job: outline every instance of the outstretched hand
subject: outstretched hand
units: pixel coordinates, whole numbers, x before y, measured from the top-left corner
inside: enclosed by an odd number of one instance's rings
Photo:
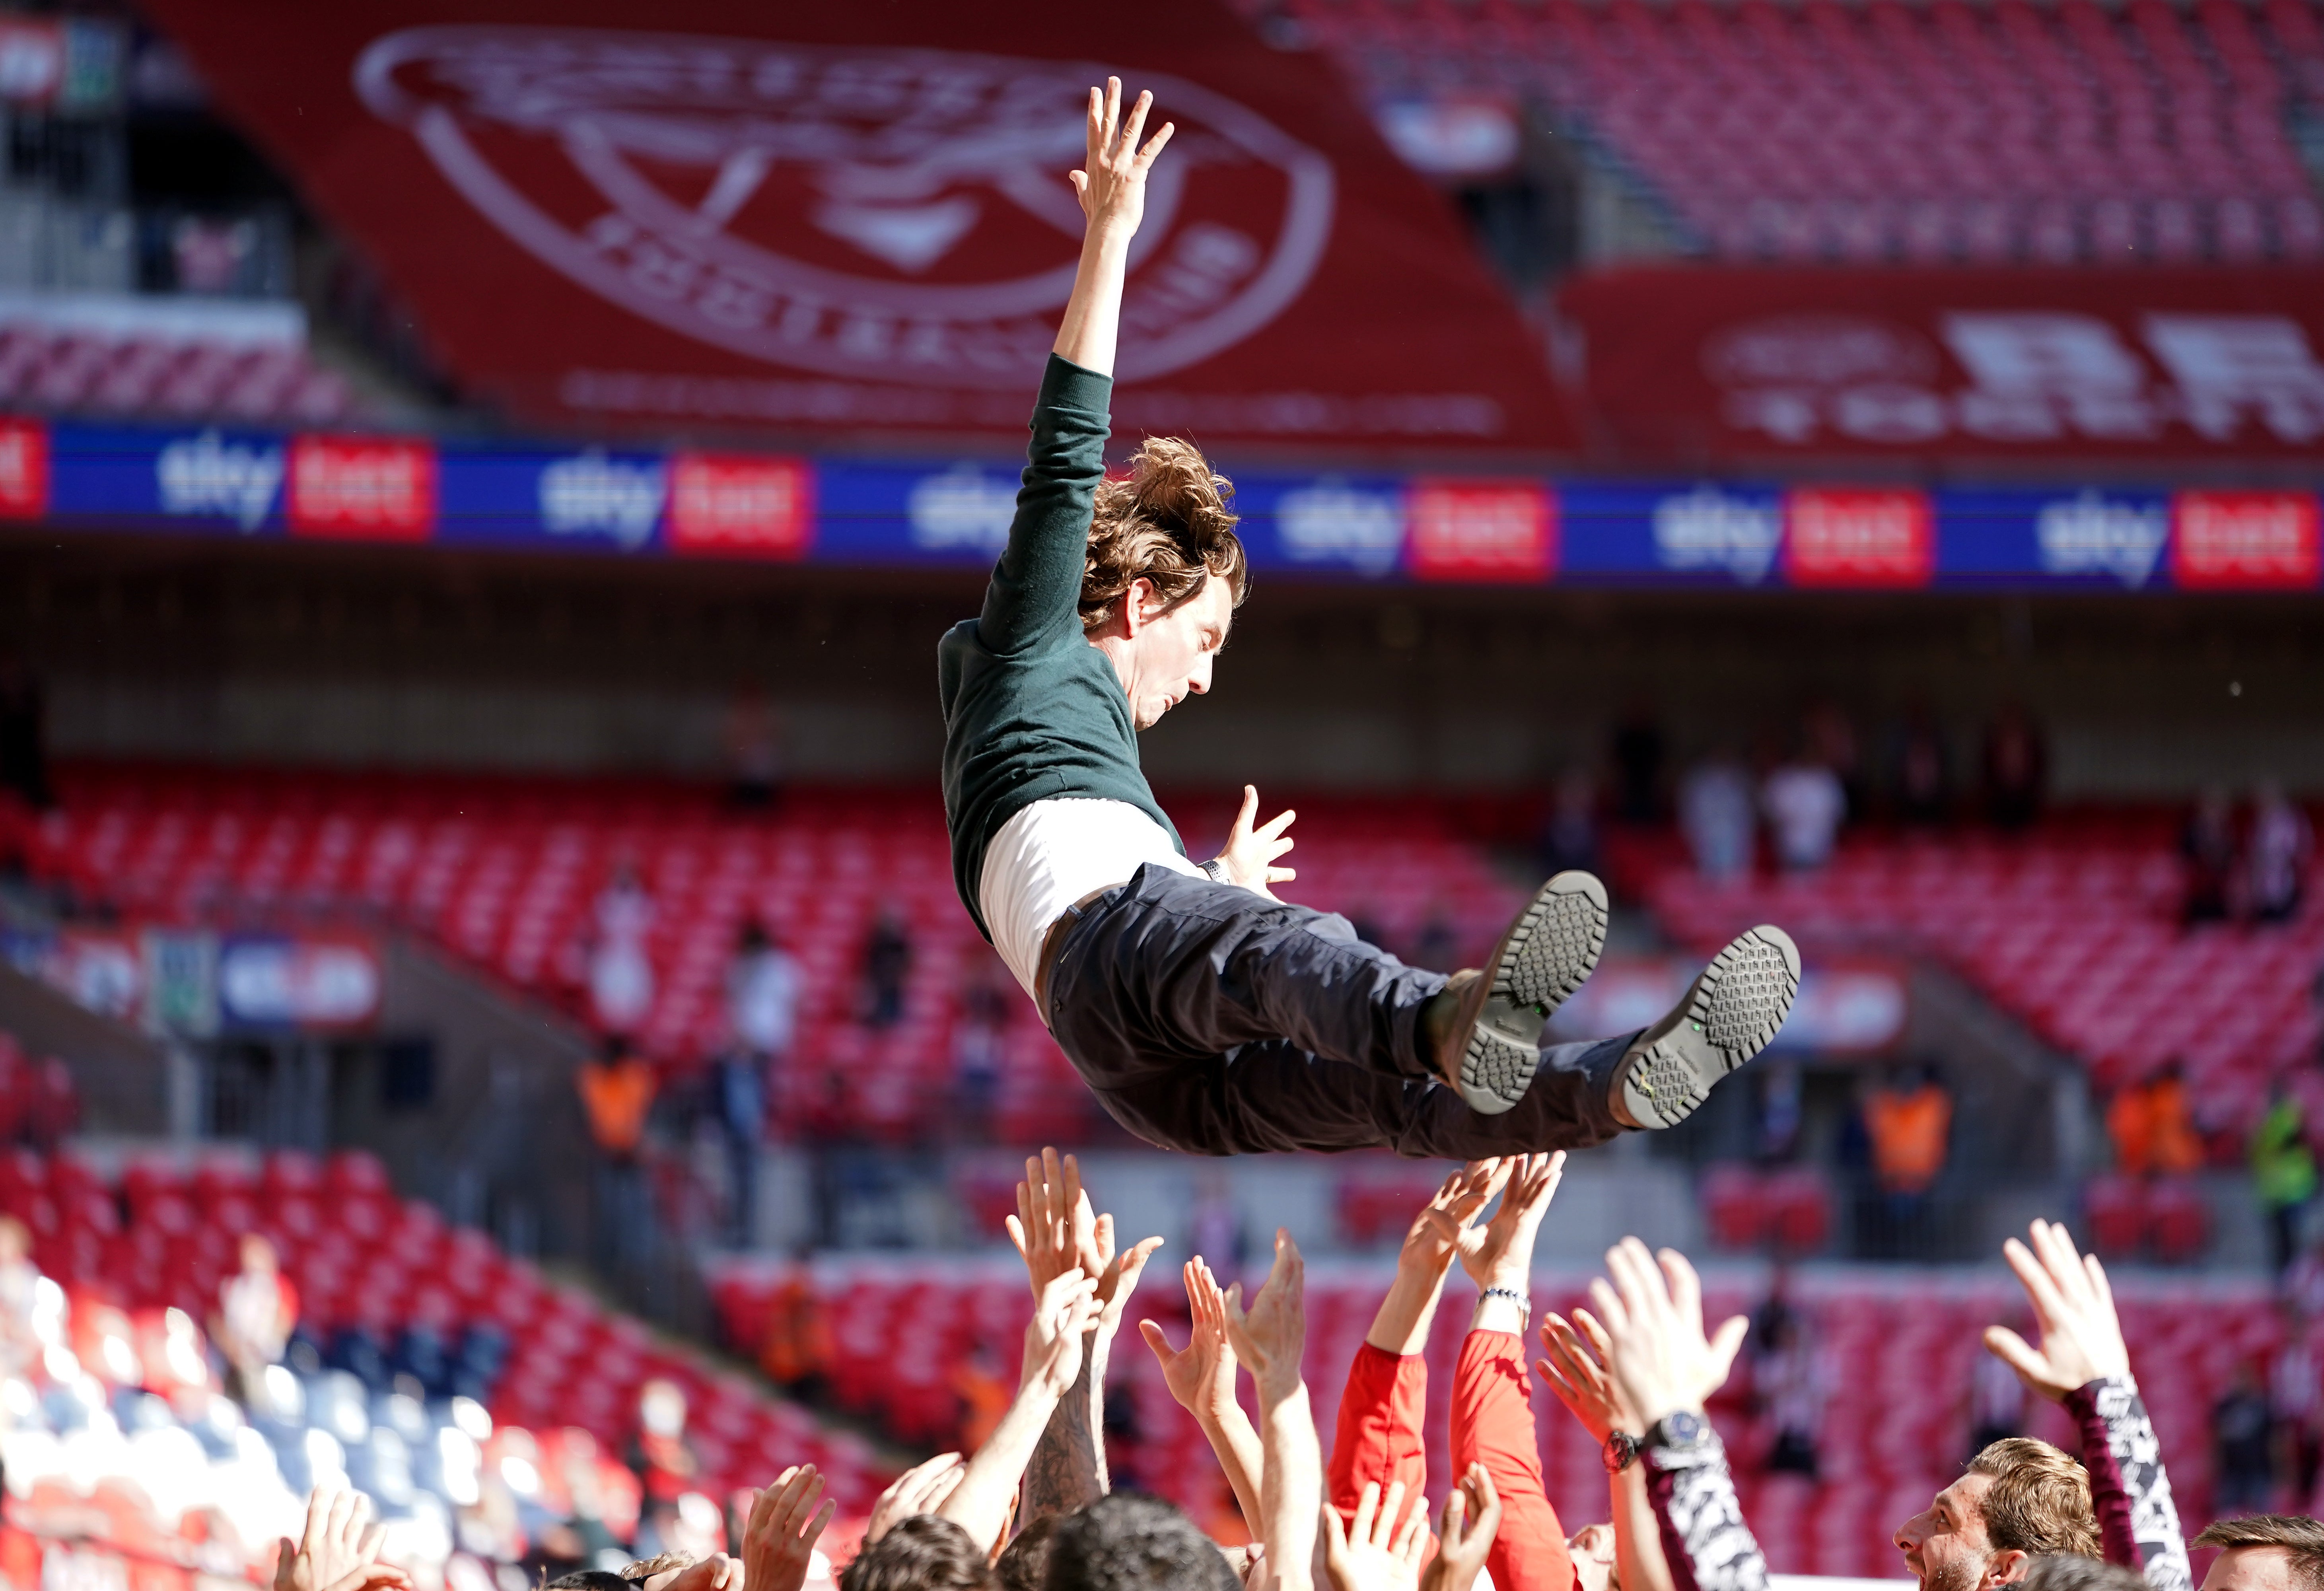
[[[1275,860],[1292,850],[1295,843],[1285,832],[1296,818],[1296,810],[1286,809],[1263,825],[1255,826],[1259,800],[1255,786],[1246,784],[1242,804],[1218,861],[1226,881],[1250,889],[1275,900],[1268,884],[1294,881],[1297,876],[1296,869],[1272,866]]]
[[[1224,1297],[1225,1324],[1229,1342],[1240,1361],[1250,1370],[1263,1406],[1270,1407],[1300,1390],[1303,1385],[1301,1367],[1305,1338],[1304,1303],[1304,1261],[1287,1229],[1277,1228],[1274,1261],[1268,1280],[1245,1313],[1241,1282],[1230,1287]]]
[[[1588,1310],[1576,1308],[1573,1323],[1552,1311],[1539,1331],[1549,1357],[1536,1364],[1563,1404],[1600,1446],[1614,1430],[1642,1436],[1645,1428],[1614,1382],[1607,1365],[1611,1357],[1610,1342],[1604,1328]]]
[[[1399,1251],[1398,1264],[1429,1275],[1443,1273],[1463,1247],[1479,1239],[1471,1224],[1506,1183],[1516,1157],[1503,1157],[1471,1161],[1451,1175],[1416,1216]]]
[[[814,1465],[788,1469],[774,1485],[759,1492],[753,1499],[742,1533],[741,1555],[745,1586],[752,1591],[800,1591],[810,1568],[816,1545],[836,1511],[836,1500],[824,1498],[825,1482]]]
[[[1096,1283],[1076,1269],[1054,1277],[1044,1288],[1025,1335],[1019,1391],[1040,1386],[1053,1398],[1061,1397],[1072,1388],[1080,1373],[1084,1351],[1084,1335],[1095,1325],[1101,1308],[1095,1298]]]
[[[1532,1255],[1538,1229],[1561,1181],[1565,1161],[1564,1151],[1508,1157],[1505,1162],[1507,1180],[1499,1207],[1482,1229],[1463,1231],[1460,1245],[1461,1263],[1472,1281],[1480,1289],[1498,1286],[1525,1289],[1530,1274]]]
[[[1175,1401],[1199,1418],[1206,1413],[1220,1413],[1235,1403],[1235,1376],[1239,1363],[1227,1338],[1223,1294],[1204,1261],[1199,1256],[1186,1263],[1182,1272],[1188,1300],[1191,1327],[1189,1342],[1184,1349],[1172,1349],[1162,1327],[1151,1319],[1140,1321],[1140,1333],[1160,1364],[1166,1384]]]
[[[1091,88],[1088,100],[1085,166],[1069,176],[1093,233],[1102,227],[1117,227],[1124,237],[1135,233],[1142,218],[1146,177],[1154,161],[1173,134],[1175,125],[1167,122],[1141,149],[1138,143],[1152,104],[1152,93],[1141,91],[1124,122],[1121,107],[1121,83],[1117,77],[1108,77],[1104,89]]]
[[[1480,1463],[1473,1463],[1446,1500],[1439,1527],[1439,1551],[1423,1574],[1420,1591],[1470,1591],[1484,1568],[1502,1519],[1503,1508],[1489,1470]]]
[[[1707,1398],[1725,1383],[1748,1326],[1743,1316],[1731,1317],[1711,1337],[1704,1330],[1699,1275],[1684,1256],[1669,1248],[1655,1256],[1639,1239],[1628,1236],[1605,1254],[1609,1280],[1593,1280],[1589,1288],[1609,1340],[1609,1364],[1614,1383],[1646,1429],[1676,1411],[1701,1411]]]
[[[1125,1250],[1117,1250],[1114,1217],[1109,1213],[1096,1213],[1081,1180],[1077,1159],[1050,1147],[1025,1161],[1026,1176],[1016,1188],[1017,1214],[1004,1218],[1008,1232],[1026,1265],[1037,1301],[1051,1279],[1075,1270],[1093,1280],[1101,1312],[1095,1323],[1110,1343],[1148,1259],[1165,1242],[1159,1236],[1147,1238]]]
[[[2030,1226],[2031,1248],[2013,1238],[2004,1244],[2004,1256],[2027,1290],[2042,1341],[2038,1350],[2007,1327],[1989,1326],[1982,1336],[1986,1347],[2011,1366],[2026,1385],[2050,1401],[2061,1402],[2068,1394],[2094,1380],[2129,1377],[2128,1355],[2106,1274],[2097,1256],[2080,1256],[2064,1226],[2036,1219]]]
[[[1349,1527],[1343,1529],[1338,1510],[1326,1502],[1320,1511],[1328,1579],[1334,1591],[1416,1591],[1428,1545],[1428,1512],[1425,1496],[1414,1496],[1411,1509],[1406,1509],[1406,1487],[1401,1481],[1390,1483],[1384,1497],[1379,1482],[1366,1483]]]
[[[410,1587],[410,1577],[401,1568],[376,1561],[383,1538],[383,1528],[369,1522],[369,1500],[360,1493],[339,1487],[317,1487],[310,1494],[302,1538],[297,1542],[282,1537],[274,1575],[274,1591],[376,1591],[384,1587]]]

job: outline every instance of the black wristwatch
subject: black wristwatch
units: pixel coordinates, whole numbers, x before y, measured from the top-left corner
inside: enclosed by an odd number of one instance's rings
[[[1609,1475],[1619,1474],[1635,1462],[1643,1446],[1641,1438],[1625,1431],[1614,1430],[1607,1437],[1602,1448],[1602,1457],[1605,1468]]]
[[[1700,1414],[1682,1409],[1666,1415],[1644,1435],[1641,1447],[1686,1452],[1704,1448],[1713,1439],[1711,1429]]]

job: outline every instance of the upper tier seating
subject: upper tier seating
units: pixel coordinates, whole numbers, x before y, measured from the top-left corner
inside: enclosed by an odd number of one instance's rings
[[[1739,1378],[1711,1411],[1739,1465],[1745,1506],[1776,1572],[1899,1578],[1903,1569],[1888,1535],[1954,1477],[1969,1452],[1969,1373],[1982,1327],[2023,1309],[2022,1295],[1997,1266],[1981,1273],[1824,1272],[1794,1276],[1790,1295],[1819,1333],[1832,1390],[1820,1432],[1821,1485],[1757,1473],[1768,1440],[1739,1406]],[[811,1286],[825,1304],[842,1357],[832,1376],[838,1397],[921,1440],[949,1440],[925,1411],[953,1412],[949,1380],[975,1354],[1012,1377],[1029,1297],[1021,1265],[1007,1262],[822,1261],[807,1269]],[[2264,1360],[2281,1346],[2282,1328],[2263,1279],[2165,1280],[2127,1273],[2114,1280],[2126,1332],[2189,1529],[2210,1515],[2209,1410],[2246,1359]],[[1110,1376],[1129,1390],[1139,1436],[1117,1458],[1139,1481],[1222,1531],[1233,1510],[1200,1429],[1171,1401],[1150,1352],[1125,1334],[1113,1349]],[[1390,1277],[1386,1266],[1311,1264],[1307,1273],[1307,1383],[1327,1453],[1346,1374]],[[1571,1531],[1608,1515],[1607,1485],[1597,1448],[1536,1377],[1532,1387],[1548,1493]],[[1474,1293],[1456,1278],[1438,1312],[1427,1349],[1431,1402],[1426,1434],[1432,1495],[1441,1495],[1448,1472],[1446,1401]],[[787,1264],[737,1260],[715,1276],[712,1289],[731,1342],[744,1352],[763,1334],[765,1301],[794,1273]],[[1150,1267],[1128,1318],[1163,1320],[1175,1344],[1185,1341],[1183,1293],[1174,1267]],[[1730,1271],[1706,1275],[1706,1311],[1713,1319],[1754,1308],[1761,1285]],[[1558,1272],[1534,1279],[1535,1318],[1582,1303],[1586,1275]],[[2068,1446],[2075,1439],[2059,1411],[2029,1398],[2039,1411],[2028,1431]]]
[[[1536,103],[1594,144],[1667,211],[1685,245],[1725,259],[1948,263],[2314,260],[2324,257],[2324,215],[2287,121],[2298,97],[2324,98],[2324,13],[2314,0],[2201,0],[2190,8],[2149,0],[2110,8],[2089,0],[1932,0],[1932,4],[1689,0],[1282,0],[1282,10],[1332,54],[1370,102],[1470,91]]]
[[[1617,880],[1650,902],[1665,929],[1682,941],[1710,948],[1756,921],[1780,922],[1812,949],[1864,943],[1895,946],[1947,961],[2055,1045],[2087,1059],[2106,1088],[2178,1057],[2215,1127],[2247,1127],[2264,1105],[2270,1081],[2315,1053],[2319,1026],[2310,990],[2324,958],[2323,865],[2312,874],[2306,906],[2292,922],[2264,927],[2178,925],[2183,878],[2166,817],[2079,817],[2015,842],[1978,834],[1919,837],[1849,837],[1829,866],[1814,874],[1751,876],[1725,885],[1706,883],[1669,840],[1618,846]]]
[[[639,1038],[651,1054],[687,1062],[725,1043],[723,978],[741,926],[754,914],[782,937],[807,975],[797,1050],[781,1074],[782,1109],[823,1109],[829,1078],[851,1079],[850,1115],[873,1128],[901,1128],[943,1108],[951,1071],[950,1027],[966,979],[987,953],[955,895],[940,805],[933,791],[794,790],[771,819],[731,816],[706,788],[663,782],[244,772],[112,766],[64,771],[62,808],[44,821],[39,840],[43,869],[132,913],[192,921],[322,907],[417,926],[497,976],[586,1008],[579,994],[593,903],[618,864],[631,863],[657,905],[650,943],[658,997]],[[1410,946],[1434,917],[1471,955],[1496,934],[1517,898],[1436,804],[1342,800],[1300,805],[1297,898],[1360,913],[1398,946]],[[997,1129],[1015,1140],[1079,1133],[1087,1102],[1063,1055],[1012,992]],[[862,947],[883,907],[901,914],[914,947],[901,1022],[878,1033],[858,1021]],[[1191,850],[1223,838],[1232,810],[1202,800],[1177,809]]]

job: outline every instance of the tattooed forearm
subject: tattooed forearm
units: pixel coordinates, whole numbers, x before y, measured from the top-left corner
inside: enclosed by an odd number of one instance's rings
[[[1020,1523],[1028,1524],[1037,1518],[1073,1513],[1107,1494],[1107,1483],[1102,1434],[1102,1399],[1094,1389],[1102,1385],[1102,1351],[1093,1337],[1074,1387],[1060,1399],[1026,1468]]]

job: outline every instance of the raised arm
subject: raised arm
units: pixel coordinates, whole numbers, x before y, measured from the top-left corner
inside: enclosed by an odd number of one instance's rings
[[[1657,1258],[1632,1236],[1607,1253],[1608,1281],[1594,1281],[1589,1290],[1608,1337],[1609,1368],[1625,1401],[1646,1424],[1642,1458],[1668,1569],[1676,1591],[1766,1591],[1768,1577],[1765,1558],[1743,1518],[1722,1446],[1703,1414],[1705,1401],[1726,1380],[1748,1323],[1733,1317],[1712,1337],[1703,1328],[1699,1277],[1683,1255],[1665,1248]]]
[[[1027,1333],[1019,1393],[992,1434],[966,1466],[963,1477],[936,1512],[958,1524],[989,1554],[1001,1537],[1028,1464],[1058,1402],[1081,1373],[1085,1335],[1097,1316],[1096,1284],[1075,1269],[1061,1272],[1045,1284]]]
[[[1026,1469],[1023,1521],[1074,1512],[1110,1490],[1102,1438],[1102,1394],[1111,1345],[1148,1260],[1164,1240],[1154,1236],[1117,1253],[1112,1216],[1096,1214],[1080,1179],[1077,1160],[1047,1147],[1039,1159],[1028,1159],[1017,1192],[1019,1214],[1008,1221],[1010,1235],[1026,1263],[1037,1300],[1051,1278],[1075,1271],[1094,1281],[1099,1309],[1086,1338],[1078,1375],[1059,1401]]]
[[[1447,1276],[1471,1223],[1506,1179],[1508,1161],[1490,1160],[1471,1162],[1448,1178],[1414,1218],[1400,1249],[1394,1279],[1352,1363],[1339,1406],[1336,1431],[1327,1478],[1327,1496],[1343,1520],[1351,1519],[1366,1485],[1401,1486],[1408,1495],[1419,1496],[1425,1489],[1426,1471],[1422,1429],[1427,1397],[1427,1373],[1423,1353]]]
[[[2097,1256],[2080,1256],[2063,1226],[2036,1219],[2030,1227],[2031,1248],[2013,1238],[2005,1244],[2005,1257],[2026,1290],[2043,1340],[2037,1349],[2007,1327],[1990,1326],[1983,1335],[1986,1347],[2010,1365],[2027,1386],[2075,1417],[2107,1561],[2141,1571],[2155,1591],[2192,1591],[2191,1568],[2157,1438],[2137,1391],[2107,1280]]]
[[[1007,547],[996,566],[979,620],[980,641],[994,652],[1015,652],[1081,641],[1078,602],[1095,493],[1102,476],[1119,315],[1129,249],[1142,216],[1147,172],[1173,130],[1167,123],[1140,149],[1137,144],[1152,96],[1142,94],[1122,125],[1120,80],[1109,78],[1105,89],[1090,90],[1085,168],[1070,174],[1085,215],[1084,240],[1076,275],[1032,419],[1032,439]]]
[[[1073,289],[1053,351],[1060,357],[1097,375],[1110,376],[1113,371],[1120,304],[1130,245],[1142,219],[1147,176],[1155,160],[1172,134],[1175,125],[1167,122],[1142,148],[1137,143],[1152,105],[1151,92],[1141,92],[1123,122],[1120,79],[1110,76],[1103,89],[1091,88],[1087,106],[1085,168],[1069,174],[1085,217],[1084,239]]]
[[[1159,1362],[1170,1394],[1196,1420],[1219,1460],[1253,1540],[1263,1540],[1264,1518],[1261,1494],[1263,1463],[1260,1437],[1236,1398],[1237,1359],[1226,1336],[1224,1296],[1204,1259],[1198,1255],[1185,1265],[1183,1274],[1189,1307],[1192,1331],[1185,1349],[1172,1349],[1161,1327],[1152,1320],[1140,1321],[1140,1332]]]
[[[1646,1427],[1628,1405],[1605,1366],[1611,1351],[1603,1327],[1588,1310],[1576,1309],[1573,1323],[1553,1312],[1541,1328],[1541,1338],[1549,1356],[1536,1365],[1563,1404],[1603,1450],[1616,1432],[1628,1438],[1608,1460],[1620,1466],[1609,1469],[1610,1517],[1615,1537],[1617,1578],[1623,1591],[1673,1591],[1673,1582],[1637,1443]]]
[[[1251,1591],[1310,1591],[1313,1582],[1311,1565],[1323,1496],[1322,1458],[1300,1364],[1305,1346],[1304,1263],[1287,1230],[1278,1229],[1274,1263],[1268,1281],[1245,1314],[1240,1282],[1229,1290],[1225,1299],[1228,1334],[1238,1357],[1250,1368],[1259,1394],[1264,1473],[1261,1484],[1265,1550],[1260,1576]]]
[[[1536,1237],[1562,1178],[1565,1157],[1563,1152],[1513,1157],[1499,1210],[1462,1249],[1461,1263],[1480,1293],[1455,1372],[1451,1405],[1451,1460],[1456,1475],[1477,1464],[1489,1472],[1504,1512],[1488,1565],[1496,1591],[1572,1591],[1574,1566],[1559,1516],[1545,1494],[1528,1385],[1524,1334],[1530,1311],[1529,1283]]]

